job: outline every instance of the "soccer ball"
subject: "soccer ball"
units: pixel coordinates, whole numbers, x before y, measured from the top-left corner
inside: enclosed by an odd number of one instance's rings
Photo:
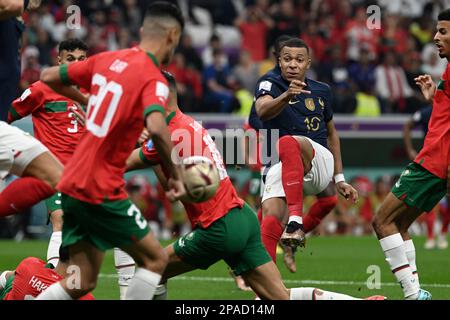
[[[220,181],[219,173],[213,162],[208,158],[201,156],[191,156],[182,160],[181,167],[181,173],[186,191],[186,195],[181,199],[182,201],[198,203],[206,201],[214,196],[218,188]]]

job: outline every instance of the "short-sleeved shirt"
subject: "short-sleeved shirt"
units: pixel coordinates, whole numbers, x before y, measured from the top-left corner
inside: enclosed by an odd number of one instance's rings
[[[92,204],[98,204],[108,201],[125,200],[127,196],[124,178],[126,160],[132,151],[144,125],[144,119],[150,112],[159,111],[164,114],[169,91],[167,81],[160,71],[158,63],[153,55],[145,52],[137,47],[129,49],[100,53],[83,61],[61,66],[60,71],[61,79],[68,84],[74,84],[87,90],[90,94],[87,110],[86,131],[77,147],[73,156],[66,166],[61,180],[56,189],[76,199]]]
[[[43,260],[33,257],[29,257],[21,261],[21,262],[17,267],[13,276],[12,289],[5,296],[3,300],[29,300],[34,299],[51,285],[63,279],[61,276],[52,269],[47,267]],[[93,300],[94,298],[90,293],[79,299],[81,300]]]
[[[442,77],[437,86],[433,101],[433,108],[428,128],[428,132],[425,138],[424,145],[422,149],[416,157],[414,161],[436,176],[443,179],[447,179],[447,169],[450,164],[450,78],[450,64],[447,64],[446,70],[444,72]]]
[[[174,150],[178,150],[178,156],[181,158],[197,155],[204,156],[213,161],[218,169],[220,177],[220,183],[218,188],[214,197],[204,202],[198,203],[192,203],[182,202],[185,208],[188,216],[193,227],[199,227],[206,228],[212,223],[225,215],[232,209],[237,207],[242,209],[244,202],[239,197],[228,175],[220,153],[217,149],[215,144],[208,132],[199,123],[189,116],[178,110],[167,118],[169,122],[168,127],[171,133],[171,137],[174,144]],[[144,142],[140,152],[146,161],[158,162],[159,158],[151,140]]]
[[[34,128],[34,136],[43,143],[63,164],[66,164],[72,155],[81,137],[85,130],[84,126],[79,124],[73,111],[81,108],[71,100],[55,92],[43,82],[37,81],[24,91],[22,95],[18,99],[14,100],[8,118],[8,123],[31,114]]]

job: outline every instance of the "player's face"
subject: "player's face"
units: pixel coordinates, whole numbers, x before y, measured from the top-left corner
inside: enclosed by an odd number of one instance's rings
[[[163,65],[168,65],[172,59],[172,58],[174,54],[175,50],[179,43],[181,35],[181,31],[179,27],[175,27],[177,28],[173,28],[168,31],[167,44],[167,50],[166,54],[163,59],[162,62]]]
[[[287,47],[283,47],[280,53],[279,64],[284,78],[289,81],[296,80],[304,80],[307,69],[309,69],[310,65],[310,59],[306,48]]]
[[[434,41],[438,49],[439,55],[442,58],[446,58],[450,61],[450,21],[438,21],[436,29],[437,29],[437,31],[434,37]]]
[[[59,56],[59,64],[69,64],[77,61],[81,61],[86,60],[87,56],[87,52],[83,50],[77,49],[76,49],[72,51],[62,50]]]

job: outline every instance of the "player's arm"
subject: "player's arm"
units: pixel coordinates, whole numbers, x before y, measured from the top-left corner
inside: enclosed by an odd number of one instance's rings
[[[428,102],[432,103],[436,90],[436,85],[432,79],[431,75],[425,74],[427,75],[421,75],[415,78],[416,83],[420,88],[425,98]]]
[[[185,194],[184,186],[180,175],[178,166],[173,163],[172,156],[173,143],[170,138],[170,134],[166,124],[164,114],[161,112],[151,112],[146,117],[146,127],[152,139],[161,161],[168,170],[170,177],[168,183],[169,190],[167,196],[170,201],[173,201],[181,197]]]
[[[25,9],[29,10],[33,10],[38,8],[41,4],[41,0],[0,0],[0,21],[8,19],[12,17],[20,17]]]
[[[70,81],[64,79],[66,76],[63,70],[68,70],[62,68],[67,68],[67,65],[62,65],[48,68],[43,70],[41,74],[40,80],[45,83],[50,87],[56,92],[69,98],[83,105],[88,105],[88,99],[87,95],[82,94],[78,89],[71,85]]]
[[[260,96],[255,103],[256,112],[260,119],[264,121],[269,120],[275,117],[282,112],[288,102],[295,96],[302,93],[309,93],[311,92],[303,89],[307,84],[299,80],[293,80],[290,84],[288,90],[282,93],[275,98],[268,94]],[[260,86],[265,84],[261,83]]]
[[[340,146],[340,139],[334,124],[333,120],[327,121],[328,140],[328,144],[330,151],[333,155],[334,159],[334,179],[338,192],[348,200],[352,200],[354,203],[358,198],[358,193],[350,184],[346,183],[344,178],[342,160]]]
[[[413,161],[417,154],[417,152],[412,143],[411,133],[412,129],[416,126],[416,122],[413,119],[415,115],[411,118],[404,124],[403,129],[403,139],[405,148],[409,159]]]

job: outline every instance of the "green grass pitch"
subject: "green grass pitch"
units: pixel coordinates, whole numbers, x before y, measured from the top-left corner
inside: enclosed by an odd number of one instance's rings
[[[322,289],[344,293],[358,297],[380,294],[384,295],[391,299],[402,299],[402,292],[390,271],[385,261],[378,242],[375,237],[312,237],[307,239],[307,247],[296,254],[297,266],[297,273],[293,274],[288,272],[282,261],[282,255],[278,255],[278,266],[287,287],[317,287]],[[188,299],[193,300],[206,300],[225,299],[229,300],[248,299],[254,299],[253,293],[238,290],[228,273],[225,263],[219,262],[205,271],[200,270],[188,273],[169,280],[169,299],[178,300]],[[450,299],[450,255],[449,250],[423,250],[424,238],[415,238],[420,279],[423,288],[429,290],[433,295],[433,299]],[[11,241],[0,241],[0,270],[12,270],[24,257],[31,256],[45,258],[47,243],[43,241],[26,241],[18,243]],[[93,293],[96,298],[112,300],[118,299],[119,293],[113,259],[112,250],[105,257],[97,287]],[[368,270],[376,270],[379,266],[381,289],[369,289],[366,283],[376,276],[376,272],[368,273]]]

